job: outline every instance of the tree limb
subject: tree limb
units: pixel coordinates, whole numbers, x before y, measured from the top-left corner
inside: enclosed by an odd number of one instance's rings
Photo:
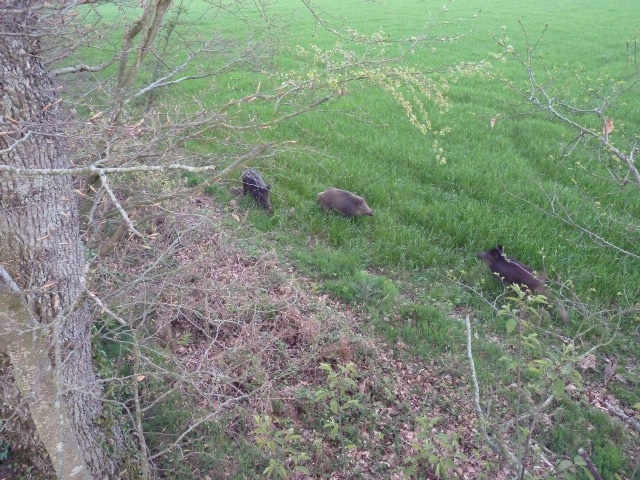
[[[577,452],[581,455],[585,462],[589,471],[590,471],[593,476],[594,480],[603,480],[602,477],[593,462],[588,454],[581,446]]]
[[[40,438],[48,453],[58,478],[71,479],[91,479],[90,475],[66,411],[66,406],[56,382],[55,369],[51,363],[49,353],[51,348],[49,335],[31,314],[21,295],[18,287],[4,267],[0,266],[0,337],[2,338],[3,350],[7,352],[14,367],[16,383],[27,403]]]

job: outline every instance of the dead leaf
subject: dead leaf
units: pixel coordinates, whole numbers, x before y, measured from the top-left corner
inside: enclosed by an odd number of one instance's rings
[[[608,135],[614,131],[614,122],[612,118],[605,117],[604,122],[603,133],[604,135]]]
[[[607,386],[607,385],[611,379],[615,376],[617,364],[617,359],[616,357],[612,357],[609,361],[609,362],[605,370],[604,377],[604,385]]]
[[[596,359],[595,355],[591,354],[583,356],[578,362],[577,365],[580,370],[595,369],[596,363]]]

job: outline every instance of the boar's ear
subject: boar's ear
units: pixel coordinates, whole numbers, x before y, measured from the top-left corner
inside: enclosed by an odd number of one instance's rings
[[[267,184],[266,187],[267,191],[270,191],[271,188],[271,184]]]
[[[504,247],[501,245],[499,245],[496,247],[499,252],[502,253],[503,253]]]

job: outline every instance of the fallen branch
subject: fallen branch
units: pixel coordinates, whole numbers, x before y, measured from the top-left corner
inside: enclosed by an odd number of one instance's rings
[[[640,432],[640,421],[634,418],[627,415],[619,408],[615,406],[608,402],[605,402],[605,405],[608,411],[612,413],[617,416],[632,427],[637,431]]]
[[[578,452],[582,457],[585,460],[587,467],[593,476],[594,480],[603,480],[597,469],[587,452],[581,447],[580,447],[578,451]]]
[[[469,315],[465,317],[467,336],[467,351],[471,373],[472,381],[474,392],[473,403],[478,417],[480,430],[483,438],[493,450],[500,454],[516,471],[520,471],[520,464],[514,454],[508,450],[503,441],[495,440],[489,436],[486,427],[487,421],[482,410],[480,403],[480,398],[479,387],[472,350],[472,339],[470,319]]]

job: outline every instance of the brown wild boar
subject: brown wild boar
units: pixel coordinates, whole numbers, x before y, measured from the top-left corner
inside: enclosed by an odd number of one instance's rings
[[[243,185],[243,195],[246,195],[248,191],[251,192],[258,204],[270,212],[272,212],[273,208],[270,199],[270,191],[271,185],[266,184],[259,173],[253,169],[249,168],[244,171],[241,178]]]
[[[336,211],[341,213],[347,217],[359,216],[366,215],[373,216],[374,212],[368,205],[365,199],[348,191],[334,188],[330,188],[318,194],[318,198],[322,206],[327,209]]]
[[[512,258],[507,257],[504,253],[502,244],[479,254],[478,257],[483,260],[494,274],[505,284],[516,284],[527,287],[528,290],[539,295],[543,295],[549,299],[548,293],[544,282],[548,279],[545,274],[536,274],[532,268]],[[565,323],[569,320],[568,311],[558,302],[557,307],[561,317]]]

